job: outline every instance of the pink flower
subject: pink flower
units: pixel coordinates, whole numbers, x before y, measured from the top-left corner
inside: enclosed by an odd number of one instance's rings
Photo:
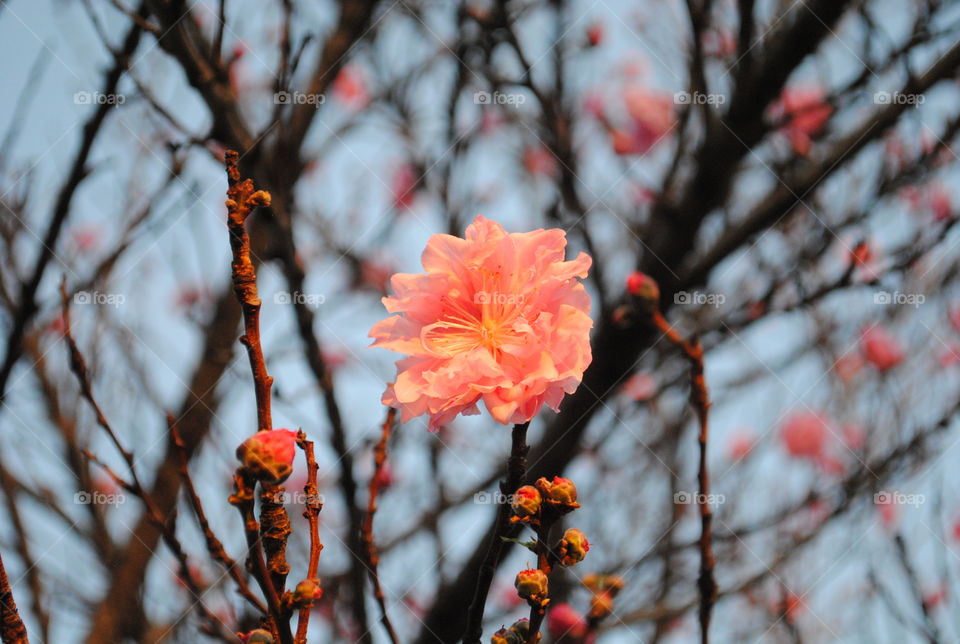
[[[602,23],[596,22],[592,22],[587,28],[586,32],[588,44],[592,47],[596,47],[602,43],[604,36],[604,27]]]
[[[790,416],[784,423],[781,430],[781,439],[788,452],[793,456],[803,458],[819,459],[823,454],[828,436],[827,422],[822,415],[812,412],[798,412]]]
[[[395,168],[391,181],[391,188],[394,207],[398,210],[409,210],[414,204],[416,193],[418,186],[418,181],[414,167],[408,163],[404,163]]]
[[[833,113],[833,108],[826,100],[823,90],[816,87],[795,87],[785,89],[774,109],[775,118],[782,119],[786,122],[780,130],[788,139],[797,154],[806,156],[810,150],[812,137],[822,129]]]
[[[958,304],[949,309],[948,316],[951,324],[955,330],[960,331],[960,304]]]
[[[751,434],[746,431],[739,431],[731,437],[728,446],[728,453],[731,461],[739,461],[745,459],[752,452],[755,441]]]
[[[737,51],[738,42],[735,36],[731,31],[724,29],[715,29],[704,33],[702,39],[704,54],[711,57],[722,58],[734,55]]]
[[[929,208],[933,214],[936,221],[944,221],[951,218],[953,210],[951,197],[949,193],[943,185],[938,183],[929,188],[928,197]]]
[[[333,93],[337,99],[351,109],[359,109],[365,107],[370,99],[363,74],[357,66],[349,65],[341,69],[333,83]]]
[[[898,342],[882,327],[878,325],[871,325],[862,332],[861,339],[861,351],[865,359],[879,371],[884,372],[900,364],[904,358],[904,354]]]
[[[547,629],[554,641],[558,643],[565,643],[582,642],[587,635],[588,626],[585,618],[568,604],[562,603],[550,608],[547,615]]]
[[[247,469],[251,471],[257,479],[274,483],[281,483],[287,479],[291,473],[295,456],[296,440],[296,433],[288,429],[276,429],[256,433],[237,447],[236,456]]]
[[[565,232],[557,229],[508,234],[500,224],[478,215],[463,238],[442,234],[432,235],[421,258],[426,273],[393,275],[391,283],[395,296],[382,298],[389,313],[400,313],[375,324],[370,333],[375,345],[410,356],[397,362],[397,378],[384,392],[382,403],[402,409],[402,421],[428,413],[432,430],[446,425],[458,414],[478,414],[477,403],[482,400],[494,419],[503,424],[525,422],[534,417],[545,403],[556,411],[564,395],[576,390],[591,359],[589,333],[592,326],[589,295],[577,278],[586,278],[592,259],[582,252],[573,261],[564,261]]]
[[[656,381],[652,375],[645,373],[638,373],[630,377],[623,386],[623,392],[632,399],[639,402],[647,401],[655,396],[657,392],[657,385]]]
[[[637,86],[633,86],[626,89],[623,96],[627,108],[632,120],[632,127],[629,131],[617,130],[612,133],[612,140],[616,154],[626,155],[646,153],[667,137],[675,123],[673,98],[667,95],[652,92]]]
[[[542,176],[550,178],[556,177],[558,169],[557,161],[551,152],[545,146],[539,145],[526,148],[523,153],[523,164],[527,172],[534,176]]]

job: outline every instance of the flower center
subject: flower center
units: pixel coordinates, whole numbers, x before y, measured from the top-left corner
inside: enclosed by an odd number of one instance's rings
[[[513,330],[512,323],[520,314],[520,308],[515,302],[489,301],[483,298],[472,306],[463,301],[444,297],[444,305],[438,321],[423,328],[421,332],[421,342],[428,351],[443,356],[451,356],[481,348],[488,350],[495,358],[499,357],[503,345],[519,343],[520,336]]]

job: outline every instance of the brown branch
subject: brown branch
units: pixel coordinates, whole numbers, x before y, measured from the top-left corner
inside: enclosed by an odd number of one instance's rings
[[[256,480],[252,478],[246,470],[239,468],[234,475],[235,491],[230,498],[230,503],[239,509],[244,525],[244,531],[247,544],[247,564],[267,600],[270,618],[268,625],[276,638],[287,644],[292,643],[292,636],[289,629],[289,622],[283,619],[283,610],[280,597],[273,583],[265,562],[260,537],[260,527],[255,514],[255,490]]]
[[[701,520],[701,535],[699,541],[700,555],[700,570],[698,580],[700,595],[699,615],[702,644],[709,644],[709,628],[712,610],[717,594],[717,586],[714,576],[715,560],[712,545],[712,510],[708,501],[710,485],[707,457],[709,394],[704,375],[703,356],[703,348],[698,338],[688,342],[678,334],[657,309],[652,312],[652,322],[669,340],[683,352],[691,366],[691,386],[690,401],[697,415],[700,429],[698,435],[699,456],[698,473],[699,493],[697,499]]]
[[[16,548],[19,556],[24,565],[30,596],[30,609],[34,615],[39,625],[39,637],[41,641],[49,641],[50,614],[44,609],[44,591],[37,562],[31,553],[26,530],[16,497],[18,483],[0,464],[0,486],[3,490],[6,501],[5,505],[14,531]]]
[[[316,580],[320,554],[323,548],[319,532],[319,516],[322,506],[317,485],[317,477],[319,468],[314,455],[314,444],[306,439],[306,435],[303,431],[299,431],[297,437],[297,445],[303,450],[307,465],[307,481],[304,486],[306,497],[304,516],[308,520],[309,526],[310,552],[306,580]],[[302,606],[299,612],[295,644],[306,644],[306,639],[311,611],[311,606]]]
[[[246,347],[253,377],[256,398],[258,431],[272,431],[270,401],[273,379],[268,373],[260,339],[259,316],[261,305],[257,290],[255,266],[251,258],[250,239],[245,222],[256,207],[268,207],[271,202],[271,193],[255,189],[252,179],[242,179],[239,167],[239,153],[229,149],[225,154],[225,163],[228,177],[227,222],[233,259],[231,269],[234,292],[242,310],[245,333],[239,340]],[[236,491],[230,501],[241,511],[248,548],[248,561],[261,588],[267,598],[274,634],[283,644],[293,644],[288,616],[280,601],[289,569],[285,557],[286,543],[291,530],[286,510],[276,496],[284,491],[282,487],[261,483],[261,510],[260,523],[255,518],[255,481],[242,466],[235,474]]]
[[[224,548],[222,543],[213,532],[205,513],[188,468],[188,458],[185,447],[174,422],[172,415],[168,415],[168,424],[171,440],[180,458],[180,474],[186,488],[188,497],[204,537],[208,552],[214,560],[221,564],[237,585],[239,593],[257,610],[264,615],[268,613],[267,607],[253,593],[235,560],[228,555]]]
[[[485,556],[480,568],[472,602],[469,608],[467,619],[467,629],[463,639],[464,644],[479,644],[482,636],[483,616],[487,596],[504,547],[503,537],[507,537],[511,531],[511,510],[506,496],[514,493],[523,483],[526,476],[527,458],[529,447],[526,443],[526,433],[529,426],[530,422],[514,425],[512,432],[511,454],[508,461],[506,478],[499,487],[504,498],[500,499],[494,531],[490,534]]]
[[[398,644],[399,640],[388,615],[386,604],[378,572],[379,556],[373,533],[373,526],[374,518],[377,508],[377,499],[382,483],[382,472],[387,459],[387,446],[395,422],[396,412],[395,408],[390,408],[383,424],[381,436],[374,449],[374,470],[370,480],[367,511],[362,528],[362,537],[366,552],[369,575],[373,588],[374,595],[381,612],[381,621],[392,643]]]
[[[257,407],[258,431],[268,431],[272,429],[270,402],[270,392],[273,380],[268,373],[260,341],[259,316],[261,305],[257,290],[255,269],[250,255],[250,238],[246,228],[246,220],[256,207],[268,207],[272,198],[267,191],[255,190],[252,179],[241,180],[238,164],[240,155],[234,150],[227,150],[225,157],[229,185],[226,204],[228,211],[227,223],[233,257],[232,266],[232,278],[235,294],[242,308],[245,332],[240,341],[246,347],[253,374]]]
[[[5,644],[29,644],[26,629],[19,615],[3,562],[2,556],[0,556],[0,640]]]

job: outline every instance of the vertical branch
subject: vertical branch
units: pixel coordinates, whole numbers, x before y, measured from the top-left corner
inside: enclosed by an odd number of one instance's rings
[[[228,183],[226,206],[228,211],[227,222],[233,259],[231,273],[235,294],[242,308],[245,333],[239,340],[246,347],[253,377],[256,398],[258,431],[272,431],[271,400],[272,377],[268,374],[260,339],[259,316],[261,305],[257,290],[255,267],[251,258],[250,240],[245,221],[256,207],[268,207],[272,196],[264,190],[256,190],[251,179],[241,179],[238,152],[229,149],[225,154]],[[273,485],[261,484],[261,521],[257,521],[255,514],[255,495],[256,481],[241,467],[235,474],[236,491],[229,501],[241,511],[248,548],[248,561],[267,600],[275,634],[283,644],[293,644],[288,612],[283,607],[282,598],[288,567],[285,557],[286,542],[290,532],[289,518],[282,504],[277,502],[276,495],[283,489]]]
[[[29,644],[26,629],[19,615],[3,562],[2,556],[0,556],[0,640],[5,644]]]
[[[250,256],[250,240],[245,221],[257,206],[270,206],[271,198],[267,191],[255,190],[251,178],[241,180],[238,164],[239,154],[230,149],[225,155],[229,186],[227,193],[228,227],[233,258],[232,265],[232,278],[235,294],[242,307],[245,332],[240,341],[246,347],[254,380],[259,431],[272,430],[270,392],[273,380],[268,374],[260,340],[259,317],[261,302],[258,296],[256,280],[256,271]]]
[[[658,310],[653,310],[652,315],[653,323],[669,340],[683,352],[691,366],[691,386],[690,401],[697,415],[700,429],[698,435],[699,456],[698,473],[699,493],[697,499],[701,520],[701,534],[699,539],[700,559],[700,568],[698,580],[700,595],[699,618],[701,629],[701,644],[708,644],[711,615],[717,592],[714,571],[715,560],[712,547],[712,509],[709,504],[710,484],[707,457],[709,394],[704,375],[703,356],[703,349],[699,339],[688,341],[683,339],[670,325]]]
[[[386,604],[378,572],[379,556],[373,534],[373,526],[374,518],[377,508],[377,499],[382,482],[382,473],[387,457],[387,446],[395,422],[396,412],[395,408],[390,408],[382,427],[381,437],[374,449],[374,470],[369,485],[369,491],[367,511],[362,528],[362,536],[366,551],[369,574],[373,588],[375,598],[381,611],[381,621],[392,643],[398,644],[399,640],[388,615]]]
[[[503,538],[509,535],[511,525],[510,520],[511,512],[507,497],[521,486],[526,475],[527,457],[529,447],[526,443],[526,434],[530,422],[514,425],[512,432],[511,454],[508,460],[507,476],[500,486],[502,497],[499,504],[495,527],[490,536],[485,557],[481,566],[473,599],[468,612],[467,628],[463,642],[467,644],[479,644],[482,636],[483,615],[487,596],[503,549]]]
[[[550,531],[554,524],[554,520],[545,517],[543,521],[536,527],[537,543],[536,541],[537,566],[548,578],[553,570],[554,558],[550,550],[548,542]],[[537,644],[541,639],[540,632],[546,611],[546,605],[542,604],[538,606],[531,606],[529,621],[529,633],[526,644]]]
[[[318,466],[314,454],[314,446],[313,442],[306,440],[306,434],[300,430],[297,437],[297,445],[303,450],[307,465],[307,481],[304,487],[306,500],[304,516],[308,519],[309,529],[310,551],[306,579],[312,580],[317,578],[320,554],[323,548],[319,532],[319,514],[322,508],[317,485]],[[298,619],[298,626],[295,639],[295,644],[306,644],[306,639],[311,611],[310,606],[305,606],[300,609]]]

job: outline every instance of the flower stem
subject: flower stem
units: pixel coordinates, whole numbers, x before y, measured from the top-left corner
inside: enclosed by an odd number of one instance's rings
[[[529,422],[513,425],[511,453],[508,460],[507,477],[499,486],[503,496],[498,508],[496,524],[488,542],[486,555],[480,569],[473,599],[469,608],[466,633],[463,640],[464,644],[480,644],[482,635],[483,617],[487,596],[504,546],[503,537],[509,536],[511,525],[510,519],[511,511],[507,496],[514,493],[522,484],[526,475],[527,455],[529,447],[526,443],[526,433],[529,426]]]

